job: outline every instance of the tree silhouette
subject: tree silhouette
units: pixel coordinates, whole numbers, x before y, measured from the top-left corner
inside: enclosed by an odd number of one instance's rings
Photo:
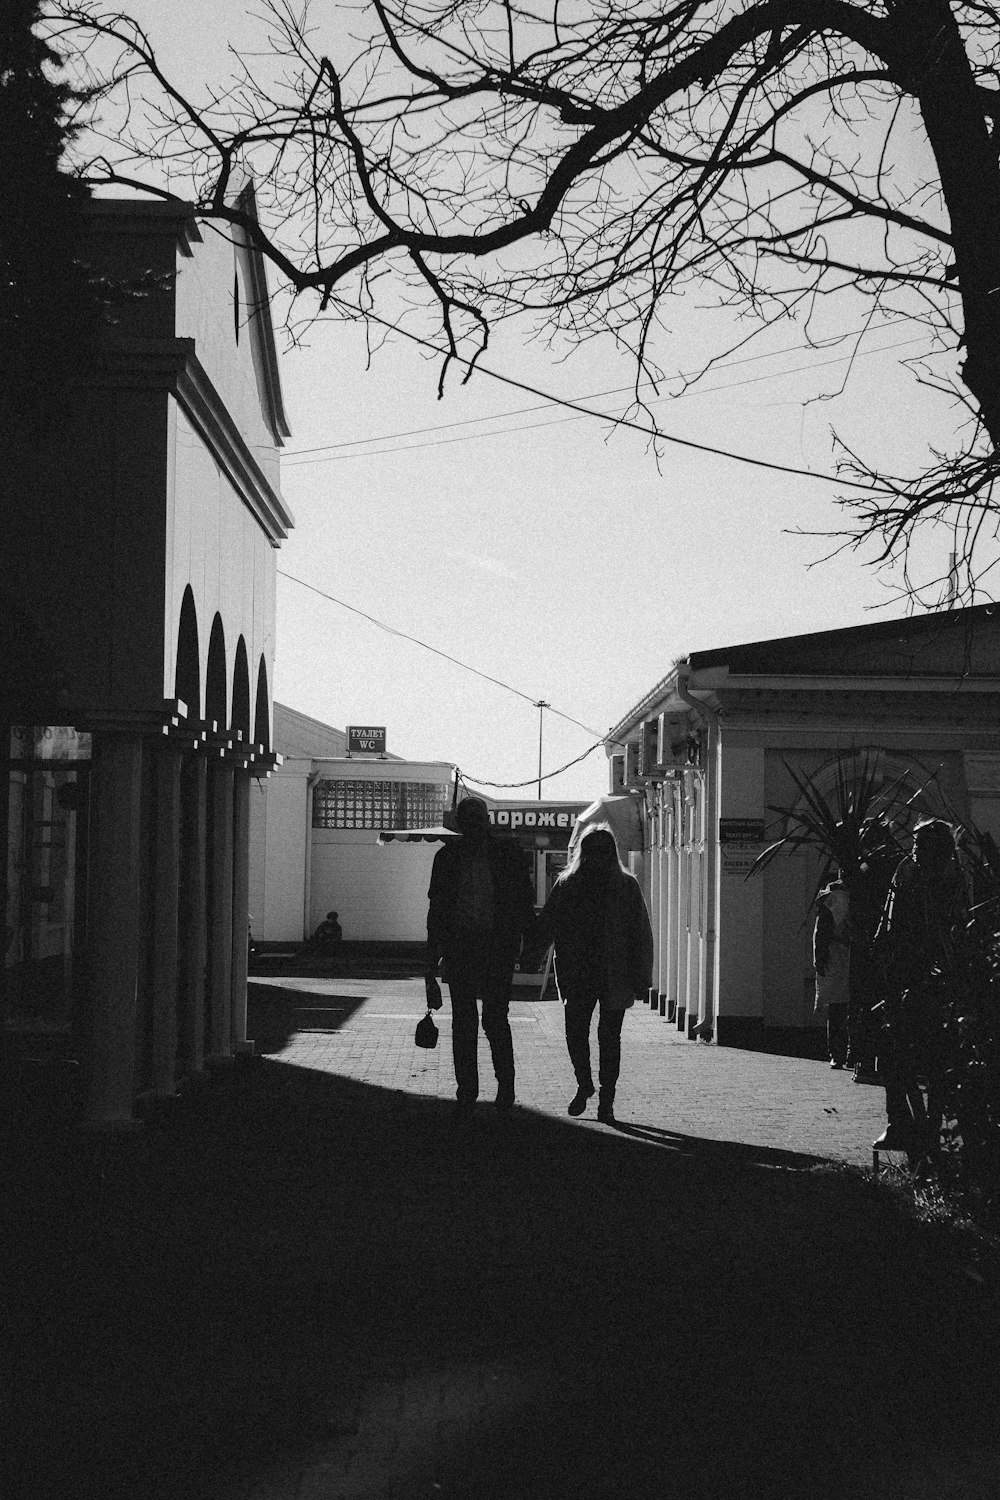
[[[694,284],[740,315],[740,341],[784,318],[813,316],[820,304],[849,328],[862,316],[922,321],[933,350],[953,356],[948,375],[936,363],[916,365],[915,375],[964,407],[955,448],[914,476],[873,473],[859,456],[841,452],[841,475],[871,486],[843,499],[847,544],[875,543],[875,560],[905,562],[916,530],[932,521],[952,528],[960,596],[973,595],[996,550],[1000,430],[1000,166],[998,160],[1000,9],[974,0],[667,0],[385,0],[338,8],[336,33],[324,7],[325,30],[287,0],[270,0],[268,49],[236,54],[233,78],[196,103],[165,77],[148,36],[130,19],[62,0],[53,23],[103,75],[107,96],[151,82],[149,101],[88,163],[90,177],[164,187],[149,169],[168,167],[174,189],[183,174],[200,211],[252,235],[296,291],[318,293],[319,306],[359,317],[372,308],[383,276],[436,306],[444,336],[442,380],[455,356],[478,357],[496,320],[524,312],[579,340],[607,330],[635,357],[637,381],[662,378],[662,322],[674,294]],[[234,202],[233,184],[241,170],[255,176],[260,225],[245,219]]]
[[[8,0],[0,11],[0,179],[3,183],[4,207],[0,222],[0,390],[7,434],[43,429],[70,382],[79,375],[96,319],[84,268],[75,257],[79,231],[78,212],[90,195],[86,184],[60,168],[72,130],[68,118],[79,97],[59,74],[60,56],[38,33],[41,7],[36,0]]]

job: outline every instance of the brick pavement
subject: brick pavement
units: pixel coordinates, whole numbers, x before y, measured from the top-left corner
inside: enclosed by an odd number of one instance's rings
[[[615,1111],[623,1123],[637,1130],[711,1142],[728,1142],[824,1158],[863,1167],[871,1165],[871,1141],[884,1127],[884,1090],[854,1083],[850,1072],[833,1070],[822,1062],[695,1043],[682,1037],[671,1023],[637,1004],[626,1018],[622,1038],[622,1069]],[[296,995],[296,1029],[279,1055],[283,1061],[421,1097],[455,1098],[448,1000],[436,1016],[441,1036],[437,1049],[423,1052],[412,1045],[413,1028],[424,1011],[422,982],[416,979],[366,981],[349,979],[269,979],[267,985]],[[516,987],[510,1013],[517,1071],[518,1106],[562,1119],[574,1086],[562,1029],[562,1008],[558,1000],[521,999]],[[480,1035],[481,1099],[492,1099],[494,1080],[487,1043]],[[578,1128],[604,1130],[595,1120],[596,1097]],[[596,1022],[591,1039],[596,1072]]]

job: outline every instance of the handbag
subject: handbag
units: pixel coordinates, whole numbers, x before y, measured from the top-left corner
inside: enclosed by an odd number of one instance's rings
[[[414,1036],[415,1045],[422,1048],[431,1049],[437,1046],[439,1032],[429,1008],[427,1012],[417,1024]]]

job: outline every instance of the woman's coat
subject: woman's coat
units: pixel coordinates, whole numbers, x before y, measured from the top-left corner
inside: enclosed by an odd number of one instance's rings
[[[623,870],[610,884],[604,907],[604,936],[605,974],[595,977],[586,960],[588,934],[584,924],[590,920],[577,898],[580,890],[579,875],[555,884],[539,920],[540,942],[555,942],[557,984],[563,1000],[599,994],[611,1008],[630,1008],[637,995],[645,996],[652,983],[653,940],[650,922],[639,882]]]

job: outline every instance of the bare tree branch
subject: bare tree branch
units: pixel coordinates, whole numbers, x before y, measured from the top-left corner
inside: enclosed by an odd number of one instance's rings
[[[508,0],[379,0],[351,11],[356,37],[292,0],[262,0],[270,45],[255,55],[234,53],[235,74],[195,101],[165,75],[149,37],[131,20],[89,0],[49,0],[49,25],[103,109],[120,111],[80,170],[87,178],[175,194],[180,179],[200,213],[244,230],[296,293],[316,293],[320,305],[368,307],[379,277],[390,274],[402,295],[434,310],[444,343],[439,389],[457,359],[477,359],[496,320],[529,312],[576,340],[610,332],[636,359],[636,381],[660,378],[659,326],[666,299],[692,285],[762,329],[843,298],[925,323],[960,363],[953,378],[930,382],[974,415],[951,455],[937,454],[911,480],[882,476],[851,454],[843,462],[886,490],[886,499],[847,500],[844,545],[874,547],[875,565],[908,565],[910,543],[922,527],[945,525],[974,580],[977,556],[988,574],[1000,428],[1000,7],[980,0],[716,0],[635,0],[627,6]],[[252,222],[235,200],[243,173],[256,183],[258,218]]]

